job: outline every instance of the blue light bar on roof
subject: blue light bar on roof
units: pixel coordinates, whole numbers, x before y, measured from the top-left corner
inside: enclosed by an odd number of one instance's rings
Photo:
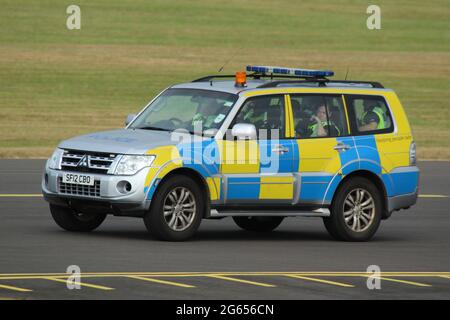
[[[246,71],[265,74],[274,74],[288,75],[304,77],[326,77],[333,76],[335,72],[327,70],[314,70],[306,69],[292,68],[288,68],[269,66],[250,66],[250,65],[246,67]]]

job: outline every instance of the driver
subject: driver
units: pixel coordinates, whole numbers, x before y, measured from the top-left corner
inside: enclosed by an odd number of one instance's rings
[[[220,115],[220,111],[222,107],[219,103],[217,103],[215,99],[208,99],[208,100],[200,104],[197,111],[192,120],[192,125],[193,127],[197,126],[201,126],[206,129],[211,128],[216,119]]]

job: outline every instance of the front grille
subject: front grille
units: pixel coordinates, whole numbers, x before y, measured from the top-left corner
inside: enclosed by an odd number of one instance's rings
[[[116,158],[117,154],[102,153],[81,151],[75,150],[64,150],[61,163],[61,169],[67,171],[95,173],[107,174],[112,164]]]
[[[74,195],[86,196],[95,197],[100,197],[100,181],[96,180],[94,181],[94,185],[92,186],[87,185],[71,184],[62,182],[62,177],[58,177],[59,192],[63,194]]]

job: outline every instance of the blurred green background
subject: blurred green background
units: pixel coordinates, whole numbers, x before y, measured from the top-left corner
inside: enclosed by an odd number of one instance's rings
[[[336,79],[344,78],[348,68],[350,79],[379,81],[397,92],[408,114],[418,146],[419,158],[450,159],[450,1],[377,1],[382,13],[381,30],[367,30],[366,25],[366,8],[372,1],[270,1],[262,0],[232,1],[180,1],[138,0],[42,1],[0,0],[0,157],[47,157],[60,140],[79,134],[123,126],[127,114],[137,112],[157,93],[173,83],[189,81],[206,74],[214,74],[229,59],[223,73],[233,73],[249,64],[280,65],[290,67],[323,68],[334,70]],[[66,7],[74,3],[81,7],[81,30],[67,30],[66,25]]]

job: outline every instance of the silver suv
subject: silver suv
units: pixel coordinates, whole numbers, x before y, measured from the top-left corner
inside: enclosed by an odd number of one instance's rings
[[[333,72],[254,66],[247,66],[248,73],[238,73],[234,76],[210,76],[170,87],[158,95],[136,116],[130,116],[124,129],[88,134],[61,142],[46,164],[42,182],[42,190],[56,224],[69,231],[90,231],[98,227],[108,215],[142,217],[149,232],[159,239],[177,241],[188,239],[198,228],[202,219],[232,217],[238,226],[246,230],[263,232],[275,229],[285,217],[296,216],[322,217],[326,228],[335,239],[351,241],[366,241],[374,235],[382,219],[387,219],[393,211],[408,208],[417,201],[419,171],[415,164],[415,145],[405,113],[395,93],[376,82],[328,80]]]

